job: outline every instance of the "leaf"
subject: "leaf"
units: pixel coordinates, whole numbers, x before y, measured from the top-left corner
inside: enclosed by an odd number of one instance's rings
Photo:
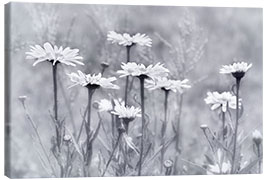
[[[130,137],[125,133],[123,133],[123,137],[125,141],[129,148],[130,147],[138,156],[139,154],[139,150],[138,149],[132,141],[132,138]]]
[[[204,155],[206,159],[209,164],[214,165],[215,164],[213,160],[206,154],[204,154]]]
[[[67,127],[66,129],[67,131],[70,136],[71,136],[72,142],[73,143],[76,150],[79,154],[82,158],[83,156],[83,155],[79,147],[80,147],[76,141],[76,140],[73,135]]]
[[[253,167],[263,158],[261,157],[256,159],[250,163],[248,164],[250,165],[248,165],[242,169],[237,173],[242,174],[248,174]]]

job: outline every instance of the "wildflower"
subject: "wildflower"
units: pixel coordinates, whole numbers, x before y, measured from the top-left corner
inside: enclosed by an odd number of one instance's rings
[[[85,65],[80,61],[78,61],[84,59],[80,56],[78,56],[79,49],[71,49],[68,47],[67,46],[64,50],[62,46],[59,47],[59,48],[56,46],[53,47],[50,43],[46,42],[43,46],[43,47],[39,45],[31,46],[30,52],[26,52],[27,56],[26,55],[26,59],[36,60],[33,65],[34,66],[39,63],[42,62],[47,61],[52,62],[53,66],[54,65],[57,63],[62,63],[67,65],[76,66],[76,64],[83,65]]]
[[[76,73],[72,73],[67,75],[69,76],[71,81],[76,83],[69,87],[77,86],[75,85],[80,85],[84,87],[90,87],[99,88],[99,87],[111,89],[119,89],[119,86],[111,83],[117,79],[114,77],[106,78],[102,77],[101,73],[97,74],[98,75],[93,74],[93,75],[88,74],[84,74],[84,73],[78,70],[78,74]]]
[[[230,172],[231,168],[231,163],[228,161],[226,162],[224,155],[221,149],[218,149],[216,152],[216,160],[217,162],[213,165],[208,165],[209,169],[209,171],[207,171],[207,174],[228,174]]]
[[[141,64],[137,64],[133,62],[130,62],[126,63],[122,63],[121,68],[123,69],[116,72],[122,75],[119,76],[122,77],[129,76],[142,77],[142,76],[144,77],[154,79],[168,76],[169,70],[163,67],[163,64],[158,63],[155,65],[150,65],[146,67],[145,65]]]
[[[176,92],[183,93],[184,91],[184,89],[191,88],[191,87],[188,83],[187,85],[188,79],[184,79],[183,81],[179,80],[174,80],[168,79],[165,77],[162,78],[159,78],[155,80],[146,80],[146,82],[145,87],[149,89],[150,90],[161,89]]]
[[[113,106],[110,100],[104,99],[102,99],[96,103],[98,103],[98,111],[101,112],[111,112],[109,111],[113,110]]]
[[[227,92],[219,93],[215,91],[216,92],[208,92],[207,94],[208,96],[204,100],[206,104],[211,104],[211,110],[215,110],[219,108],[221,108],[223,112],[226,112],[228,107],[232,109],[236,109],[236,96],[233,95],[229,92]],[[240,98],[239,100],[241,100]]]
[[[255,144],[257,145],[261,144],[262,140],[262,133],[261,135],[260,131],[256,130],[252,133],[252,138]]]
[[[244,77],[245,73],[252,67],[252,64],[249,64],[245,62],[238,62],[228,65],[222,65],[224,66],[220,69],[220,73],[223,74],[231,74],[237,79],[242,79],[240,78]]]
[[[152,41],[147,35],[138,33],[132,36],[131,35],[127,33],[121,34],[117,33],[114,31],[109,31],[109,32],[107,36],[107,40],[113,42],[111,43],[116,43],[123,46],[131,46],[137,44],[141,46],[146,46],[151,47],[152,45]]]
[[[231,167],[231,165],[229,161],[228,162],[224,162],[220,165],[218,164],[210,165],[210,164],[208,165],[209,169],[209,171],[207,171],[208,176],[209,175],[214,174],[229,174]]]
[[[126,119],[130,121],[134,120],[137,117],[141,117],[140,111],[141,112],[140,108],[136,108],[133,106],[127,107],[129,106],[125,106],[125,104],[117,101],[113,101],[115,102],[115,106],[113,111],[111,113],[115,115],[118,115],[120,119],[121,118]]]

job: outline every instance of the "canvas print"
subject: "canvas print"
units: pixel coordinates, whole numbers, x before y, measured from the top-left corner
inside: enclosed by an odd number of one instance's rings
[[[262,91],[262,40],[262,8],[154,6],[75,4],[23,3],[11,2],[5,6],[5,174],[11,178],[44,178],[134,176],[210,175],[247,174],[259,174],[263,172]]]

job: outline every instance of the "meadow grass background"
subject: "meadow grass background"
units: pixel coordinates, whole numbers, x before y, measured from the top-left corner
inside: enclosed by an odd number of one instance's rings
[[[153,39],[153,47],[149,49],[137,47],[132,49],[131,60],[147,64],[162,62],[173,72],[174,78],[188,78],[193,85],[184,95],[183,107],[181,118],[181,135],[182,152],[181,157],[201,165],[205,160],[204,153],[208,151],[208,146],[199,127],[202,124],[208,124],[211,129],[217,130],[221,124],[216,115],[203,101],[208,91],[225,91],[230,90],[233,83],[233,78],[219,74],[220,65],[231,63],[234,57],[242,58],[254,65],[242,81],[241,94],[244,106],[244,113],[240,122],[240,129],[244,130],[244,134],[250,134],[254,128],[262,129],[262,9],[236,8],[179,7],[125,6],[47,4],[11,3],[10,32],[10,63],[11,89],[10,96],[11,160],[10,158],[12,177],[48,177],[40,165],[36,150],[37,146],[31,138],[32,130],[25,118],[23,109],[17,97],[23,94],[27,96],[27,103],[30,113],[37,124],[44,143],[50,149],[50,137],[54,132],[49,113],[52,109],[53,98],[52,89],[51,66],[45,63],[32,67],[32,62],[25,59],[25,52],[29,51],[29,45],[42,44],[47,41],[57,45],[69,46],[80,49],[80,55],[84,57],[85,66],[78,66],[74,68],[59,66],[61,83],[59,105],[61,117],[65,117],[68,128],[72,130],[72,119],[75,123],[75,127],[78,129],[82,119],[80,113],[87,104],[87,91],[81,87],[67,88],[71,83],[65,74],[80,69],[88,73],[97,73],[101,70],[100,63],[106,60],[110,65],[109,69],[105,72],[105,76],[117,76],[116,71],[120,69],[121,62],[125,62],[125,49],[116,45],[112,45],[106,39],[107,31],[114,30],[118,32],[144,33]],[[194,42],[196,50],[204,43],[203,54],[193,68],[192,56],[185,59],[186,70],[192,67],[191,71],[186,73],[178,73],[179,67],[175,65],[175,54],[171,50],[164,42],[168,42],[174,47],[179,47],[179,41],[181,34],[188,27],[193,28],[191,38],[186,42]],[[160,91],[146,92],[146,111],[149,115],[149,128],[153,130],[163,115],[162,110],[163,95]],[[176,94],[171,94],[169,100],[169,119],[173,121],[178,118],[178,113]],[[117,91],[102,90],[95,93],[94,100],[108,97],[108,91],[122,98],[123,90]],[[250,137],[242,149],[245,158],[249,159],[253,154]],[[138,135],[140,124],[137,118],[133,123],[131,133],[134,138]],[[187,174],[197,174],[199,170],[185,163],[188,169]],[[135,86],[131,94],[135,97],[139,95],[138,87]],[[96,140],[94,149],[98,152],[101,147],[100,143]],[[167,159],[174,153],[172,148],[168,148]],[[124,86],[124,79],[118,79],[117,84],[122,87]],[[111,117],[102,114],[105,121]],[[174,132],[169,128],[168,137]],[[94,112],[93,122],[98,120]],[[182,61],[181,56],[176,61]],[[99,136],[105,136],[102,131]],[[67,102],[72,102],[68,107]]]

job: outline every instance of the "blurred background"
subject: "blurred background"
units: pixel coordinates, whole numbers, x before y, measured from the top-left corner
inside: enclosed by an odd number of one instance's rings
[[[36,123],[44,143],[49,149],[51,135],[54,131],[50,116],[53,106],[53,100],[51,68],[50,63],[41,63],[34,67],[32,66],[33,62],[25,59],[25,53],[30,50],[30,45],[43,44],[47,41],[58,46],[78,48],[86,66],[69,67],[61,65],[59,69],[59,98],[60,116],[66,120],[66,124],[69,129],[75,130],[80,127],[82,110],[87,106],[87,90],[81,87],[67,88],[71,84],[66,74],[79,69],[87,73],[99,73],[101,69],[100,62],[106,62],[110,64],[104,76],[117,76],[116,71],[120,69],[120,63],[126,61],[126,50],[122,47],[111,43],[106,40],[108,31],[115,31],[121,33],[128,32],[129,34],[144,33],[153,40],[153,46],[149,48],[136,46],[131,50],[131,60],[148,65],[153,63],[162,62],[171,72],[171,77],[177,79],[188,78],[193,87],[181,95],[171,93],[169,97],[169,118],[172,122],[181,121],[180,135],[181,155],[184,159],[200,164],[204,161],[204,154],[208,149],[207,141],[202,138],[203,134],[199,127],[203,124],[207,124],[211,129],[216,130],[221,126],[216,113],[211,111],[204,101],[207,91],[230,91],[235,80],[229,76],[219,74],[219,70],[222,65],[232,63],[234,58],[238,58],[254,65],[242,80],[241,96],[244,106],[244,112],[240,122],[240,128],[247,137],[255,129],[262,130],[262,16],[262,9],[247,8],[179,7],[147,6],[54,4],[11,3],[9,14],[9,38],[10,46],[6,47],[10,56],[9,62],[10,88],[10,117],[9,126],[11,131],[10,138],[10,169],[11,177],[17,178],[28,177],[48,177],[40,163],[37,144],[32,140],[33,133],[29,124],[25,119],[25,114],[22,106],[17,97],[23,95],[27,96],[26,104],[32,117]],[[156,133],[160,127],[160,120],[163,115],[163,94],[159,91],[150,92],[146,91],[146,111],[149,116],[149,129]],[[109,94],[115,97],[123,97],[123,88],[118,91],[99,90],[94,96],[94,100],[109,98]],[[250,136],[242,149],[245,158],[249,158],[253,154]],[[132,104],[137,106],[136,101],[139,94],[138,85],[134,85],[132,92]],[[141,123],[135,121],[130,134],[135,138]],[[199,174],[195,169],[187,165],[187,174]],[[124,79],[118,79],[115,83],[124,88]],[[173,132],[170,125],[167,134],[168,138]],[[182,110],[178,106],[182,98]],[[172,154],[169,147],[167,158]],[[106,122],[107,114],[102,115]],[[97,140],[96,149],[100,148]],[[93,112],[93,119],[97,118]],[[136,80],[133,84],[138,84]]]

